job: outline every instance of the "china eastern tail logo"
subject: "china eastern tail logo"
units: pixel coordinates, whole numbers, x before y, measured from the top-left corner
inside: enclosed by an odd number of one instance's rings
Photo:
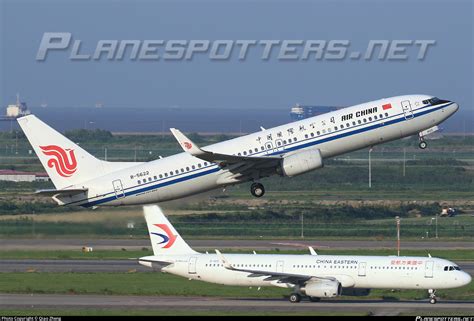
[[[164,231],[166,234],[151,232],[151,234],[159,236],[164,240],[156,244],[166,244],[161,248],[169,248],[173,245],[177,238],[177,235],[173,235],[169,227],[165,224],[155,224],[153,225],[157,227]]]
[[[41,149],[43,154],[50,157],[47,163],[49,168],[54,168],[59,175],[63,177],[69,177],[76,172],[77,168],[77,162],[74,154],[74,150],[68,149],[64,149],[56,145],[49,145],[47,146],[39,146]]]

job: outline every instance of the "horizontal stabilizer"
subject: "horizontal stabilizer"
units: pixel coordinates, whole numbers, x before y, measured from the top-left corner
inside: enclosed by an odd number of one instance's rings
[[[54,196],[63,196],[67,197],[68,196],[72,196],[87,192],[88,191],[87,187],[82,189],[66,189],[62,190],[52,189],[39,190],[35,192],[36,195],[43,196],[53,197]]]

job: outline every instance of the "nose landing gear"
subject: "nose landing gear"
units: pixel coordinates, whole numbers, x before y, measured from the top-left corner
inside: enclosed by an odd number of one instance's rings
[[[421,132],[420,134],[419,132],[419,148],[421,149],[425,149],[427,148],[427,144],[425,140],[424,141],[424,137]]]
[[[252,195],[257,198],[262,197],[265,193],[265,191],[264,186],[260,183],[253,183],[251,186],[250,190]]]
[[[429,304],[436,304],[437,301],[435,293],[436,293],[436,290],[432,289],[429,289],[428,291],[430,298],[429,302],[431,303]]]

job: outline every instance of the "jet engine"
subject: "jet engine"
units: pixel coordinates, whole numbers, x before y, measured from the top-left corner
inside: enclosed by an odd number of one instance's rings
[[[281,166],[277,172],[282,176],[286,176],[290,177],[305,173],[309,171],[323,167],[323,160],[319,149],[311,149],[307,150],[293,154],[283,158],[281,162]]]
[[[301,293],[310,297],[325,298],[335,297],[341,295],[342,291],[342,286],[338,281],[324,280],[322,281],[310,282],[306,284],[300,288]]]

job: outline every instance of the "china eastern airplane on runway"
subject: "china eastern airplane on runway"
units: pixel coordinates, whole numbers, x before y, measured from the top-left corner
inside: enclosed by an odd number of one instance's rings
[[[291,289],[290,302],[299,302],[302,296],[307,296],[312,301],[343,295],[368,295],[370,289],[427,289],[430,296],[430,303],[436,304],[435,289],[446,289],[464,286],[471,282],[471,276],[462,270],[454,263],[440,258],[428,257],[319,255],[310,247],[311,255],[297,255],[223,254],[216,250],[216,254],[203,254],[196,252],[187,245],[167,219],[158,206],[144,206],[144,211],[154,255],[139,258],[139,263],[149,267],[159,267],[161,271],[196,280],[226,285],[241,286],[275,286]]]
[[[43,195],[50,196],[60,205],[77,205],[85,207],[131,205],[153,203],[177,199],[217,188],[252,181],[251,194],[257,197],[262,197],[265,191],[259,180],[275,174],[290,177],[323,167],[324,159],[412,135],[419,134],[420,148],[427,148],[424,136],[436,131],[438,125],[458,110],[458,104],[431,96],[421,95],[408,95],[382,99],[353,106],[272,128],[200,148],[180,131],[172,128],[172,132],[184,150],[182,153],[144,163],[128,162],[110,162],[99,160],[71,141],[32,115],[19,118],[18,122],[47,172],[56,189],[39,191]]]

